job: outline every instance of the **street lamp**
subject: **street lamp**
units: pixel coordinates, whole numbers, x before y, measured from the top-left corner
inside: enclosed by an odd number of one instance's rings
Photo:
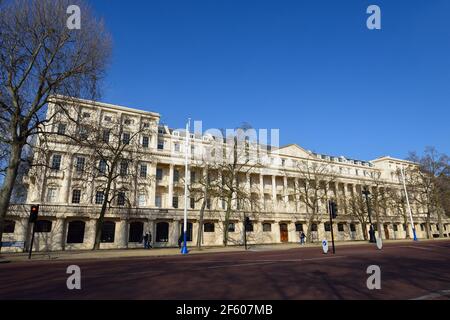
[[[376,242],[375,233],[371,219],[371,213],[369,201],[368,195],[369,197],[370,193],[370,192],[366,186],[363,189],[362,194],[365,196],[367,205],[368,214],[370,227],[369,234],[370,239],[369,240],[370,243],[374,243]]]

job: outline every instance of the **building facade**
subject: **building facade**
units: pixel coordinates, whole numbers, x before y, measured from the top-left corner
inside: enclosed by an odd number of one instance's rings
[[[120,175],[112,182],[113,196],[108,206],[101,234],[101,248],[141,248],[143,234],[151,233],[153,247],[170,247],[177,246],[183,225],[184,201],[185,157],[186,148],[189,152],[188,182],[192,187],[204,174],[206,164],[193,157],[194,153],[218,141],[212,135],[195,133],[189,136],[190,149],[185,147],[185,131],[172,129],[161,123],[159,114],[120,106],[83,100],[67,103],[67,108],[77,120],[71,121],[59,111],[66,98],[55,97],[49,105],[47,115],[50,131],[56,133],[45,138],[45,154],[35,150],[35,157],[41,157],[45,165],[32,168],[23,179],[27,192],[26,204],[12,204],[8,214],[3,241],[11,244],[1,249],[7,251],[20,251],[29,247],[31,230],[28,222],[30,205],[40,204],[39,219],[35,226],[34,248],[39,251],[92,249],[95,237],[95,227],[104,199],[104,184],[101,177],[86,174],[88,164],[94,161],[98,171],[102,165],[88,147],[80,147],[65,135],[71,132],[79,132],[84,120],[95,124],[105,140],[105,128],[119,129],[121,142],[134,140],[136,158],[128,181]],[[270,148],[264,153],[265,161],[257,164],[248,162],[238,174],[239,185],[257,205],[239,206],[235,198],[230,204],[219,196],[207,199],[203,225],[199,226],[199,213],[202,202],[190,195],[188,202],[188,247],[197,244],[198,227],[203,229],[202,246],[223,246],[224,223],[228,205],[232,206],[228,229],[228,245],[242,245],[244,238],[243,225],[244,215],[250,217],[251,223],[247,231],[247,239],[250,244],[298,242],[300,232],[310,233],[312,242],[331,238],[326,199],[337,199],[339,213],[332,226],[336,241],[363,240],[370,226],[360,215],[366,215],[362,190],[366,185],[374,196],[379,188],[396,190],[401,194],[401,181],[398,173],[399,167],[415,166],[410,162],[385,156],[371,161],[362,161],[313,153],[294,144],[277,148]],[[385,239],[403,239],[412,234],[412,226],[403,209],[400,215],[394,207],[372,208],[372,219],[377,235]],[[309,184],[300,164],[306,168],[326,168],[328,177],[326,195],[317,200],[317,213],[312,215],[304,196],[309,197],[304,186]],[[426,216],[422,207],[411,201],[415,229],[419,238],[426,237],[425,226]],[[436,235],[442,227],[446,236],[450,231],[449,219],[439,225],[436,218],[432,216],[431,231]],[[36,150],[44,150],[43,137],[37,137]],[[254,142],[252,150],[259,153],[260,144]],[[119,164],[117,171],[130,170]],[[356,206],[363,206],[358,216]],[[104,167],[110,165],[104,160]]]

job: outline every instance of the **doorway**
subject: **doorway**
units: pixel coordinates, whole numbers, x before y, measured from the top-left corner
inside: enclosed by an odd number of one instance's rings
[[[280,226],[280,241],[283,243],[288,242],[288,227],[286,223],[281,223]]]

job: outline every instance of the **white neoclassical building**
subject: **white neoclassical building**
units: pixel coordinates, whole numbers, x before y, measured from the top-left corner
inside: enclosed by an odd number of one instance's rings
[[[120,124],[122,139],[133,139],[137,142],[139,158],[135,173],[137,179],[122,182],[120,176],[112,182],[115,196],[108,209],[103,226],[101,248],[133,248],[142,247],[142,235],[148,232],[152,234],[153,247],[167,247],[176,246],[182,229],[184,206],[184,188],[185,138],[184,131],[172,129],[160,123],[160,114],[110,104],[81,100],[76,100],[76,116],[96,122],[100,128],[112,127],[111,123]],[[329,198],[338,199],[339,213],[332,226],[336,240],[363,240],[369,226],[364,226],[350,208],[350,199],[363,199],[361,193],[364,186],[374,187],[373,176],[390,188],[401,190],[401,181],[398,175],[399,167],[415,165],[410,162],[389,157],[383,157],[370,161],[361,161],[339,156],[320,155],[306,150],[295,144],[269,149],[262,164],[250,166],[242,174],[240,188],[244,188],[260,204],[257,209],[244,208],[238,211],[235,200],[229,226],[229,244],[238,245],[243,243],[243,221],[244,213],[251,218],[252,223],[247,232],[247,238],[250,243],[267,243],[299,242],[299,232],[306,231],[310,215],[298,189],[305,177],[298,171],[299,163],[308,164],[313,163],[327,168],[335,177],[329,189]],[[34,248],[38,250],[68,250],[91,249],[94,243],[96,222],[103,202],[103,190],[98,188],[98,181],[86,177],[84,168],[93,156],[93,152],[76,146],[73,141],[59,135],[46,139],[47,148],[51,151],[45,157],[46,166],[33,168],[24,178],[27,194],[25,203],[12,205],[8,213],[3,241],[7,244],[2,250],[22,251],[30,245],[29,211],[32,204],[40,204],[39,219],[36,225]],[[188,245],[196,245],[198,228],[203,228],[203,246],[218,246],[223,244],[224,216],[227,204],[223,199],[208,199],[203,226],[198,225],[201,202],[189,197],[188,206]],[[375,223],[375,211],[371,215],[377,234],[385,239],[405,239],[407,227],[412,235],[410,222],[389,207],[378,213],[378,224]],[[191,159],[196,150],[208,145],[215,139],[210,135],[190,134],[189,183],[194,184],[203,173],[202,163]],[[327,211],[327,201],[320,201],[318,214],[314,217],[310,232],[313,240],[330,239],[331,235]],[[47,117],[54,132],[62,134],[69,132],[74,124],[55,114],[58,105],[65,102],[63,97],[55,97],[48,107]],[[412,201],[412,209],[417,236],[423,239],[426,235],[424,225],[426,216],[423,209]],[[432,216],[431,229],[433,234],[438,233],[439,225],[436,218]],[[446,235],[450,232],[449,219],[442,224]],[[39,136],[36,142],[37,150],[42,142]],[[256,143],[254,149],[259,150],[260,145]]]

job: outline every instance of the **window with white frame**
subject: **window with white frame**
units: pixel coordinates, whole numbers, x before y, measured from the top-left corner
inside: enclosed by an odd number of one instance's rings
[[[146,194],[142,192],[140,194],[139,192],[138,199],[138,205],[141,206],[145,206],[146,204]]]
[[[155,197],[155,206],[159,208],[162,207],[162,199],[161,195],[157,194]]]
[[[73,189],[72,194],[72,203],[75,204],[79,204],[81,200],[81,190],[79,189]]]
[[[147,164],[141,164],[140,167],[140,177],[142,178],[146,178],[147,176]]]
[[[95,197],[95,204],[99,204],[97,205],[103,204],[104,198],[104,192],[102,191],[97,191]]]
[[[77,156],[76,159],[76,172],[78,173],[82,173],[84,171],[85,163],[85,158],[80,156]]]
[[[58,154],[54,154],[52,158],[51,169],[54,170],[60,170],[61,164],[61,162],[62,156]]]
[[[47,197],[46,199],[48,203],[55,203],[57,199],[57,197],[58,189],[54,187],[51,187],[47,189]]]

